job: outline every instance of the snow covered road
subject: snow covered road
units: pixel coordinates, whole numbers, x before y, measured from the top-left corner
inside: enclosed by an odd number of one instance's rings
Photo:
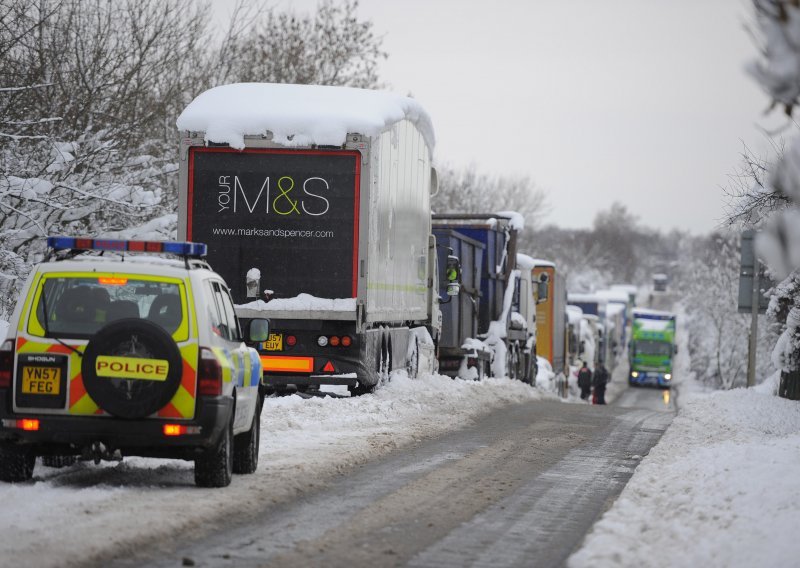
[[[0,485],[0,527],[0,566],[82,566],[95,562],[100,566],[112,558],[123,558],[143,548],[172,542],[181,535],[201,536],[259,512],[267,506],[290,499],[341,472],[385,454],[398,447],[463,427],[479,416],[509,404],[541,399],[546,396],[522,383],[503,379],[491,379],[477,383],[452,380],[442,376],[429,376],[413,381],[397,372],[392,382],[372,395],[355,398],[314,398],[306,400],[296,396],[267,399],[262,416],[262,441],[259,470],[252,476],[235,476],[229,489],[205,490],[194,487],[191,462],[128,458],[120,464],[79,464],[59,471],[37,464],[33,483]]]
[[[187,534],[183,542],[142,551],[134,557],[112,562],[111,566],[171,567],[186,563],[202,567],[391,566],[560,566],[601,512],[620,491],[643,455],[655,442],[672,419],[670,413],[535,401],[503,407],[459,430],[412,445],[329,480],[322,486],[284,504],[266,508],[261,514],[223,532],[199,539]]]

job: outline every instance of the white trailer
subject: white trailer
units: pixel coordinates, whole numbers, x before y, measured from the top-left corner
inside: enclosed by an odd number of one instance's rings
[[[415,100],[384,92],[340,87],[264,84],[237,84],[213,88],[197,97],[177,120],[181,133],[179,211],[179,236],[209,244],[208,262],[229,281],[240,318],[270,317],[272,336],[260,348],[267,386],[278,390],[291,384],[301,389],[326,384],[348,385],[353,393],[368,392],[394,369],[406,368],[412,376],[435,365],[434,342],[440,331],[435,241],[431,233],[430,193],[435,179],[431,167],[434,137],[429,117]]]

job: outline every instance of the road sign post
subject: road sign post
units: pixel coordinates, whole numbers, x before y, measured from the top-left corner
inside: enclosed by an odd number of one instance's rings
[[[758,330],[758,313],[765,313],[769,301],[764,292],[774,286],[773,282],[764,275],[764,267],[756,256],[754,248],[755,230],[745,230],[741,236],[741,257],[738,302],[738,312],[751,314],[751,323],[749,335],[748,354],[747,387],[755,385],[755,376]]]

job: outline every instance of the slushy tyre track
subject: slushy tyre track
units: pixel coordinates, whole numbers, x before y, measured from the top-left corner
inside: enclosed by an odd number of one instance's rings
[[[283,504],[267,508],[255,518],[243,519],[239,526],[217,527],[203,539],[158,544],[144,553],[121,560],[107,557],[102,564],[117,566],[178,566],[184,563],[207,566],[560,566],[579,544],[588,530],[623,488],[641,458],[655,444],[672,418],[672,413],[638,409],[563,404],[556,402],[532,402],[509,406],[485,416],[467,428],[395,452],[386,457],[329,480],[326,487]]]

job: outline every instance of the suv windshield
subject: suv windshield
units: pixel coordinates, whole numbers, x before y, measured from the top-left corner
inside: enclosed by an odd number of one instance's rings
[[[89,338],[108,323],[125,318],[137,318],[150,320],[162,327],[171,335],[178,331],[185,318],[181,300],[183,287],[179,280],[134,276],[97,274],[92,276],[85,275],[75,276],[50,275],[45,277],[43,291],[38,295],[34,318],[30,319],[29,332],[36,335],[82,338]],[[176,336],[176,340],[187,339]]]

